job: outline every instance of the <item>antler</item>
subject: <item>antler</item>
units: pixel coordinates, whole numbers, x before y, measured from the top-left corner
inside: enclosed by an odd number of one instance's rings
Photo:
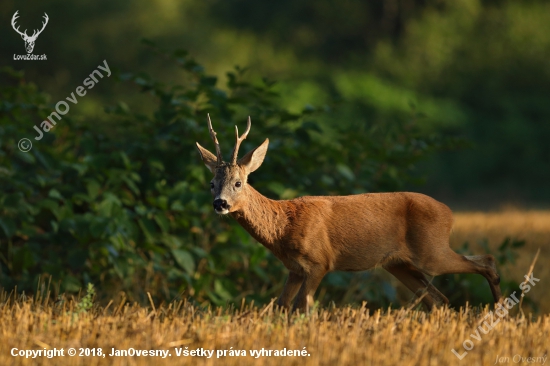
[[[45,13],[44,17],[46,22],[42,22],[42,29],[38,31],[34,29],[32,36],[28,36],[26,32],[26,28],[24,32],[19,31],[19,27],[18,25],[16,29],[16,20],[19,16],[17,11],[16,11],[12,18],[11,24],[14,30],[26,39],[36,39],[38,36],[44,29],[48,23],[49,19],[48,15]]]
[[[23,32],[19,31],[19,25],[16,29],[16,20],[19,16],[18,15],[18,11],[16,11],[13,16],[11,22],[12,27],[16,32],[22,36],[28,37],[27,33],[26,35],[26,30]]]
[[[216,132],[213,130],[212,125],[209,114],[207,114],[208,120],[208,126],[210,135],[215,144],[216,148],[217,161],[217,165],[219,165],[223,162],[219,143],[216,136]]]
[[[235,146],[233,150],[231,162],[236,165],[237,161],[238,152],[241,142],[246,139],[247,136],[250,131],[251,125],[251,119],[249,115],[247,123],[247,128],[243,135],[239,138],[238,132],[238,128],[239,127],[235,126],[235,133],[236,141]]]
[[[45,22],[42,22],[43,26],[41,30],[39,31],[34,31],[32,36],[30,37],[32,38],[36,38],[44,29],[48,23],[49,19],[48,15],[45,12],[45,15],[43,17],[45,18]],[[36,36],[35,34],[36,32]]]

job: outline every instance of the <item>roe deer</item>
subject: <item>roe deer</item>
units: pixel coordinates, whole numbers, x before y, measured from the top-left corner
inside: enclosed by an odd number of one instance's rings
[[[452,212],[447,206],[423,194],[406,192],[388,193],[373,193],[344,196],[306,196],[290,200],[273,200],[264,196],[247,183],[248,175],[258,169],[264,160],[268,146],[269,139],[237,161],[239,147],[250,131],[251,123],[249,116],[246,130],[240,138],[235,126],[236,141],[230,163],[223,162],[219,143],[208,115],[208,128],[216,149],[216,156],[196,143],[204,165],[215,175],[210,184],[215,212],[219,214],[230,214],[251,235],[280,259],[289,271],[289,275],[278,301],[279,306],[288,308],[295,295],[294,309],[306,310],[311,306],[314,294],[324,276],[331,271],[362,271],[381,266],[397,278],[416,295],[426,290],[426,294],[422,300],[428,309],[448,302],[447,298],[432,285],[425,275],[435,276],[443,274],[474,273],[483,275],[489,283],[495,302],[501,299],[500,279],[496,269],[494,257],[490,255],[465,256],[455,253],[449,246],[449,238],[453,221]]]

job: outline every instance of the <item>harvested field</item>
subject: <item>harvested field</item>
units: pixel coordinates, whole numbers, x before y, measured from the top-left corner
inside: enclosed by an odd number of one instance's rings
[[[535,357],[540,364],[549,350],[550,317],[546,315],[536,318],[507,315],[501,319],[494,314],[494,329],[490,330],[489,310],[471,309],[456,311],[442,308],[429,313],[406,309],[369,312],[366,308],[317,309],[308,316],[289,316],[274,309],[270,305],[261,308],[245,306],[241,309],[200,309],[182,301],[157,309],[134,306],[110,309],[95,308],[87,312],[77,313],[74,302],[61,306],[41,304],[32,300],[7,301],[3,299],[0,310],[0,364],[5,365],[160,365],[188,364],[199,365],[281,365],[417,365],[494,364],[497,357]],[[49,350],[64,349],[64,356],[52,358],[43,357],[31,358],[11,356],[23,350]],[[166,358],[145,356],[111,356],[113,349],[127,351],[132,349],[162,351],[170,354]],[[178,356],[178,352],[200,350],[213,352],[209,359],[205,353],[201,356]],[[285,349],[298,352],[299,356],[275,356],[275,351],[281,352]],[[101,356],[78,356],[80,352],[98,353],[101,347]],[[77,352],[77,357],[67,355],[71,347]],[[464,357],[462,361],[452,352],[453,348]],[[250,353],[263,350],[263,354],[257,358]],[[470,351],[464,355],[463,343]],[[229,356],[231,351],[240,355]]]

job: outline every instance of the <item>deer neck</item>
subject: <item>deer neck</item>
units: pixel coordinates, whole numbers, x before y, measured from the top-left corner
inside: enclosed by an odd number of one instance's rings
[[[268,249],[273,250],[277,243],[282,239],[286,232],[289,221],[286,208],[286,201],[282,201],[272,200],[264,196],[253,188],[252,186],[248,186],[248,196],[244,204],[238,210],[230,213],[239,223],[243,228]]]

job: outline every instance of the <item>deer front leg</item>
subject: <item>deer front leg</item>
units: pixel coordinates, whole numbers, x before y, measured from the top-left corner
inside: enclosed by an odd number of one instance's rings
[[[314,302],[313,297],[321,281],[327,272],[323,269],[319,268],[315,268],[315,269],[309,273],[305,274],[305,278],[303,283],[297,295],[294,305],[293,311],[298,309],[302,312],[309,312],[309,308],[313,305]]]
[[[296,295],[296,294],[300,288],[304,281],[304,277],[294,272],[289,272],[289,275],[285,284],[283,291],[278,300],[278,305],[288,309],[292,300]]]

